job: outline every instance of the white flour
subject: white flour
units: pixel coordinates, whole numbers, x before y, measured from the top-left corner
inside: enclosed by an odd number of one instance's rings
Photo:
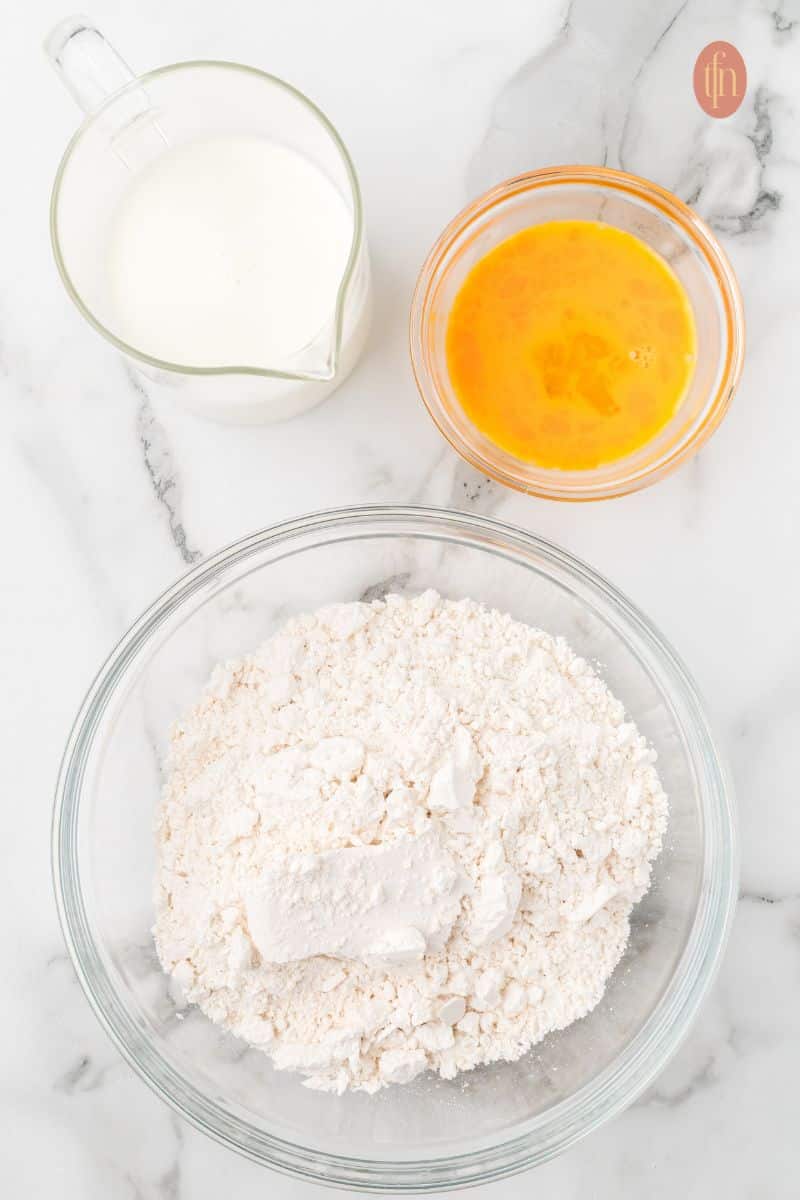
[[[597,675],[563,642],[468,600],[451,603],[428,591],[417,597],[334,606],[291,621],[252,656],[217,668],[200,703],[173,730],[170,768],[158,825],[159,865],[155,934],[160,960],[187,997],[211,1018],[270,1055],[277,1067],[302,1071],[309,1086],[340,1092],[351,1086],[371,1091],[431,1069],[448,1078],[482,1063],[518,1058],[548,1033],[582,1017],[597,1004],[628,940],[630,908],[646,892],[666,824],[667,802],[653,766],[655,755]]]

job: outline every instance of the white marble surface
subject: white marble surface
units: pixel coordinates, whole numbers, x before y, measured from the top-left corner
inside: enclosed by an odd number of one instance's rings
[[[118,1057],[88,1009],[64,953],[51,894],[48,860],[50,801],[59,757],[75,709],[97,665],[142,606],[192,562],[246,531],[313,508],[362,501],[422,501],[495,514],[555,539],[609,575],[654,618],[690,664],[713,710],[738,783],[743,849],[742,893],[731,944],[716,986],[687,1042],[654,1087],[629,1112],[538,1173],[483,1189],[491,1195],[614,1198],[787,1198],[799,1195],[797,1075],[800,1068],[800,807],[796,782],[800,725],[800,607],[797,352],[800,307],[800,6],[796,0],[576,0],[572,5],[524,0],[408,0],[401,6],[354,0],[116,2],[96,0],[93,16],[140,70],[182,58],[218,57],[248,61],[292,80],[326,108],[349,144],[362,179],[375,269],[378,320],[366,359],[344,389],[322,408],[284,427],[240,430],[206,425],[147,398],[69,304],[56,277],[47,237],[48,186],[77,116],[39,50],[40,37],[63,13],[54,0],[31,0],[17,7],[0,52],[4,142],[2,281],[0,285],[0,390],[4,419],[0,481],[8,559],[1,595],[6,836],[2,841],[0,1187],[9,1196],[97,1200],[210,1200],[214,1196],[311,1195],[311,1187],[266,1173],[218,1147],[176,1119]],[[744,381],[725,424],[701,455],[658,488],[601,506],[564,507],[506,493],[465,469],[443,444],[416,397],[406,352],[406,317],[415,271],[442,224],[478,190],[516,171],[558,161],[608,162],[652,177],[692,201],[722,235],[741,280],[748,312],[749,352]],[[697,50],[717,37],[735,42],[747,60],[751,87],[740,113],[725,123],[703,118],[690,88]]]

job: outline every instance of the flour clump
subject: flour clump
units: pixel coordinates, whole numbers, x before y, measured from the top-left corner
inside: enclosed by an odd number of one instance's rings
[[[667,800],[655,771],[655,754],[595,672],[565,642],[470,600],[449,601],[431,592],[335,606],[292,619],[249,657],[219,666],[199,702],[174,728],[158,824],[155,940],[161,962],[184,994],[213,1020],[268,1054],[277,1068],[301,1071],[310,1087],[337,1092],[406,1083],[429,1069],[447,1078],[484,1063],[518,1058],[549,1033],[585,1015],[597,1004],[628,940],[630,910],[646,891],[666,826]]]

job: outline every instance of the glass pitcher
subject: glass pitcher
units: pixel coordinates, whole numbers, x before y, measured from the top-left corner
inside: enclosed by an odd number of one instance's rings
[[[261,423],[290,417],[317,404],[348,376],[365,345],[370,315],[370,275],[359,185],[351,159],[335,128],[305,96],[283,81],[252,67],[217,61],[182,62],[136,77],[95,27],[84,18],[69,18],[52,31],[44,47],[71,94],[87,115],[65,151],[54,184],[51,205],[51,235],[56,262],[68,294],[91,325],[122,352],[131,365],[153,382],[171,388],[176,398],[204,416],[228,422]],[[109,293],[105,256],[111,221],[133,176],[170,148],[209,137],[245,134],[275,141],[304,156],[337,188],[352,216],[352,243],[336,296],[331,296],[330,320],[305,347],[268,366],[240,365],[201,366],[163,361],[126,342],[119,334]]]

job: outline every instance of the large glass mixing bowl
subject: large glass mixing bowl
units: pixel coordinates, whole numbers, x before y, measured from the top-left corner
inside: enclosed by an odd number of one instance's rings
[[[736,898],[736,852],[730,788],[693,683],[675,654],[644,616],[605,580],[558,548],[518,529],[476,516],[418,508],[372,507],[319,513],[247,537],[193,569],[141,616],[104,665],[84,702],[66,750],[55,805],[53,844],[56,891],[65,937],[82,985],[100,1020],[126,1058],[155,1091],[198,1128],[257,1161],[298,1176],[366,1191],[413,1192],[449,1188],[495,1179],[547,1160],[629,1104],[658,1073],[685,1033],[715,972]],[[371,1096],[358,1093],[338,1097],[309,1091],[295,1075],[274,1071],[265,1056],[213,1026],[197,1009],[178,1010],[153,948],[154,816],[170,722],[190,706],[217,661],[251,650],[292,614],[328,603],[430,587],[452,598],[470,596],[568,639],[579,652],[601,666],[603,676],[656,748],[671,807],[668,836],[648,895],[633,913],[630,945],[601,1002],[589,1016],[541,1043],[520,1061],[484,1067],[448,1082],[430,1076]]]

